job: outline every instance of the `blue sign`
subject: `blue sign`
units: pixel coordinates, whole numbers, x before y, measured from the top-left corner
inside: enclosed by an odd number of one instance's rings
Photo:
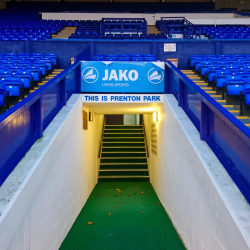
[[[128,93],[164,93],[164,80],[165,72],[164,68],[165,66],[164,62],[111,62],[91,61],[86,62],[81,62],[81,92],[90,92],[113,93],[119,93],[123,92]]]

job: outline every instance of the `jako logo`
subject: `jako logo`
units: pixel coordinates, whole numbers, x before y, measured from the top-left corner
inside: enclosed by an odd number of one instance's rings
[[[92,83],[96,82],[99,76],[99,74],[97,70],[93,67],[88,67],[84,69],[82,73],[82,77],[84,81],[88,83]]]
[[[105,70],[105,74],[103,78],[101,79],[104,81],[109,81],[113,80],[118,81],[136,81],[138,78],[138,72],[135,70],[129,70],[131,71],[125,70],[119,70],[118,74],[117,71],[113,69],[113,71],[112,69],[109,74],[109,71],[110,70]]]
[[[147,76],[149,81],[154,84],[158,84],[162,81],[164,77],[163,72],[162,70],[158,70],[154,68],[150,69]]]

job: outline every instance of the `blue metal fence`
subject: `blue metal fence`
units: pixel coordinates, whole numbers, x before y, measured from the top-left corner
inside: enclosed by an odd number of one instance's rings
[[[80,93],[80,62],[77,62],[61,73],[49,81],[37,90],[11,108],[0,116],[0,186],[2,184],[18,163],[37,139],[41,138],[44,131],[56,115],[73,93]]]
[[[168,83],[169,85],[168,92],[173,93],[178,101],[179,105],[183,109],[199,131],[201,139],[207,142],[210,147],[223,165],[229,174],[250,204],[250,129],[230,113],[208,94],[198,86],[171,63],[167,61],[166,65],[169,76]]]

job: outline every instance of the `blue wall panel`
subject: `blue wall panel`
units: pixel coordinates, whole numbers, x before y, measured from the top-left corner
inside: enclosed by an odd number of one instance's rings
[[[26,42],[24,41],[0,41],[0,53],[20,53],[25,52],[25,46]]]
[[[94,45],[94,53],[98,53],[103,54],[101,53],[109,54],[107,53],[114,54],[118,54],[127,53],[131,54],[136,53],[140,53],[144,54],[149,53],[154,53],[153,50],[153,43],[151,42],[118,42],[113,41],[109,42],[95,42]]]
[[[158,60],[165,61],[169,58],[178,58],[179,66],[180,69],[188,69],[189,67],[190,62],[189,61],[190,55],[195,54],[215,54],[216,44],[214,41],[206,42],[208,41],[187,41],[179,40],[177,41],[176,42],[176,52],[164,52],[164,42],[158,42],[156,48],[157,53],[156,55]],[[171,41],[171,43],[175,43],[175,41]],[[165,42],[169,43],[169,40]]]
[[[220,54],[231,54],[229,55],[236,54],[250,54],[250,42],[239,41],[235,40],[236,41],[225,41],[221,42],[220,49]]]
[[[73,57],[77,56],[78,54],[84,50],[89,48],[89,43],[87,42],[83,42],[77,41],[79,42],[63,41],[59,41],[61,42],[55,41],[36,42],[38,41],[34,42],[30,42],[29,48],[29,52],[32,53],[36,52],[39,53],[57,53],[57,55],[59,59],[59,64],[57,68],[65,68],[69,67],[70,63],[70,58]]]
[[[61,89],[60,83],[51,88],[46,94],[43,95],[42,100],[42,104],[43,122],[43,129],[47,129],[46,128],[53,119],[62,106],[60,93]]]
[[[34,105],[28,108],[3,128],[0,131],[0,138],[1,136],[0,145],[0,185],[3,183],[7,176],[11,173],[15,166],[21,159],[30,147],[36,140],[34,128],[35,128],[34,123]]]
[[[187,87],[185,84],[185,99],[184,104],[185,110],[191,120],[199,131],[200,131],[200,119],[201,105],[201,101],[199,97],[197,95],[197,91],[191,86]]]

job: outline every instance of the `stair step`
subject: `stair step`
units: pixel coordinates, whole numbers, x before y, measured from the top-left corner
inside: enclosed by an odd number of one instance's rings
[[[236,116],[237,120],[238,119],[245,124],[248,124],[249,122],[249,117],[247,116]]]
[[[142,157],[146,157],[146,152],[102,152],[101,157],[102,159],[109,158],[107,157],[112,158],[121,158],[119,157],[133,158],[138,157],[138,158]]]
[[[140,125],[105,125],[105,129],[123,129],[121,130],[128,129],[142,129],[144,128]]]
[[[144,138],[144,134],[142,133],[125,134],[122,133],[118,134],[110,133],[112,134],[105,134],[104,132],[103,137],[104,138],[118,138],[116,139],[123,138]]]
[[[216,100],[222,100],[222,96],[220,95],[212,95],[210,96]]]
[[[147,159],[146,157],[138,158],[139,157],[135,158],[127,158],[129,157],[125,158],[124,157],[118,158],[113,158],[109,157],[111,158],[102,158],[100,159],[100,163],[147,163]]]
[[[209,89],[210,90],[212,91],[212,87],[201,87],[201,89],[206,90],[207,90],[206,93]]]
[[[100,176],[97,178],[130,178],[128,179],[133,178],[149,178],[149,176]]]
[[[99,173],[99,177],[104,176],[136,176],[134,175],[139,176],[148,176],[149,174],[147,169],[145,170],[141,169],[137,169],[135,170],[131,169],[127,170],[120,169],[118,170],[100,170]]]
[[[240,115],[240,111],[238,110],[228,110],[229,112],[235,116],[239,116]]]
[[[111,169],[117,170],[122,169],[147,169],[148,167],[147,163],[101,163],[100,166],[100,170]]]
[[[145,147],[145,142],[133,142],[133,144],[130,143],[132,142],[103,142],[102,145],[102,147],[120,147],[118,146],[125,147],[132,147],[136,146]]]
[[[216,100],[219,104],[224,104],[222,105],[226,104],[226,100]]]
[[[104,132],[104,134],[108,134],[113,133],[117,134],[120,133],[124,134],[135,133],[142,133],[143,135],[143,130],[141,129],[137,129],[125,130],[119,129],[121,130],[113,129],[105,129]]]
[[[134,142],[132,143],[137,142],[144,142],[144,137],[142,138],[103,138],[103,142],[121,142],[119,143],[124,142]]]
[[[250,127],[250,124],[244,124],[248,127]]]
[[[204,91],[208,94],[211,94],[216,95],[216,91]]]
[[[234,110],[234,106],[232,105],[221,105],[228,110]]]
[[[130,152],[145,152],[145,147],[132,147],[132,145],[129,149],[129,147],[102,147],[102,152],[127,152],[127,153]]]

